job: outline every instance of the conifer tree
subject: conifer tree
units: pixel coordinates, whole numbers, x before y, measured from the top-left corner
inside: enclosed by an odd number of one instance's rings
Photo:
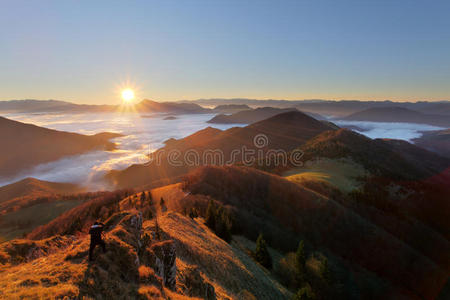
[[[260,234],[257,239],[256,244],[256,248],[254,254],[255,260],[268,269],[272,268],[272,260],[265,241],[263,236],[264,235]]]
[[[231,222],[228,214],[226,210],[221,208],[220,212],[217,212],[216,223],[216,234],[221,238],[227,242],[230,243],[232,238],[231,233]]]
[[[206,224],[211,230],[215,231],[216,227],[216,210],[215,205],[213,200],[210,200],[208,204],[208,206],[205,219]]]
[[[151,192],[147,192],[147,196],[146,196],[149,202],[149,205],[153,205],[153,201]]]
[[[296,278],[299,284],[303,282],[305,278],[306,264],[306,256],[304,246],[304,240],[300,241],[299,245],[295,254],[295,260]]]
[[[320,263],[319,272],[320,276],[327,284],[331,284],[331,271],[330,271],[327,258],[324,258],[321,264]]]
[[[147,219],[152,219],[153,217],[153,213],[151,209],[148,209],[147,214]]]

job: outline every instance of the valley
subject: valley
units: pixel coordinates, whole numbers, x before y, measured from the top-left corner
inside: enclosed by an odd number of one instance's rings
[[[377,300],[450,300],[450,1],[373,0],[355,1],[308,0],[260,1],[194,1],[138,0],[134,1],[18,0],[0,2],[0,300]]]
[[[279,114],[245,125],[230,124],[207,127],[211,114],[178,114],[168,122],[166,114],[156,114],[151,118],[140,118],[138,114],[108,115],[108,124],[97,115],[93,122],[85,122],[88,115],[77,115],[73,124],[38,116],[15,114],[15,118],[31,118],[56,129],[71,129],[80,124],[76,131],[93,134],[104,128],[115,128],[116,136],[112,136],[116,149],[98,149],[83,156],[104,153],[108,155],[97,177],[98,189],[74,177],[66,183],[27,178],[0,188],[0,271],[7,280],[0,281],[3,298],[13,296],[47,298],[54,294],[60,297],[102,297],[116,293],[139,298],[178,298],[232,299],[242,297],[261,299],[290,299],[302,286],[319,299],[345,299],[386,298],[428,299],[445,298],[450,248],[447,215],[449,204],[442,196],[449,193],[450,165],[448,158],[401,140],[373,139],[325,120],[319,120],[297,110],[279,110]],[[91,264],[87,260],[89,226],[97,219],[105,223],[107,253],[96,255],[98,262]],[[304,245],[305,258],[300,277],[293,268],[298,243]],[[270,265],[257,260],[256,253],[262,238],[268,247]],[[107,160],[116,159],[108,153],[142,158],[122,161],[118,170]],[[146,138],[155,141],[151,156],[143,143]],[[187,153],[199,155],[195,165],[185,160]],[[235,154],[243,149],[254,155],[253,159]],[[217,149],[222,156],[204,156]],[[244,109],[244,107],[225,107],[221,109]],[[295,154],[299,155],[299,161],[291,161]],[[175,161],[171,153],[178,153]]]

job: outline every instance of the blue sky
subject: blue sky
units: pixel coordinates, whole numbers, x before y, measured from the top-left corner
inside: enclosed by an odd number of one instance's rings
[[[84,103],[116,103],[120,101],[118,91],[128,83],[137,90],[137,97],[159,100],[173,100],[221,97],[225,98],[240,97],[269,99],[309,99],[313,98],[344,99],[440,100],[450,98],[450,1],[379,0],[373,1],[281,1],[230,1],[31,1],[5,0],[0,2],[0,100],[29,98],[38,99],[58,99]]]

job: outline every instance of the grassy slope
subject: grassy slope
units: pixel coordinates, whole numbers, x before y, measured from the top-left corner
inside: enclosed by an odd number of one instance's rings
[[[66,183],[59,183],[39,180],[34,178],[25,178],[25,179],[11,184],[0,187],[0,203],[4,203],[18,198],[43,196],[51,194],[68,194],[78,192],[82,190],[80,186],[74,184]]]
[[[6,241],[15,238],[19,237],[25,233],[29,232],[38,226],[46,224],[56,218],[63,213],[75,207],[83,202],[82,200],[69,200],[65,201],[60,201],[48,203],[42,203],[21,209],[1,216],[0,238],[0,242]]]
[[[158,222],[161,229],[162,240],[174,239],[176,245],[177,285],[174,291],[163,289],[142,279],[145,273],[154,274],[151,268],[144,272],[134,265],[136,253],[133,249],[135,240],[129,230],[119,220],[123,215],[125,220],[128,212],[122,212],[111,217],[106,223],[108,227],[105,239],[109,250],[105,255],[96,251],[97,260],[96,264],[87,264],[88,237],[84,235],[74,238],[52,238],[40,241],[16,240],[3,244],[0,248],[0,298],[23,297],[28,298],[79,297],[83,296],[94,297],[120,295],[133,298],[139,295],[144,299],[151,296],[175,299],[194,299],[186,296],[186,285],[189,281],[184,279],[191,269],[198,269],[203,281],[213,286],[218,299],[236,298],[241,291],[246,290],[261,299],[287,299],[291,294],[276,282],[263,268],[255,263],[237,244],[229,245],[215,235],[202,223],[201,219],[193,220],[173,212],[162,213],[158,217]],[[155,219],[144,221],[142,235],[147,234],[153,236],[155,228]],[[35,247],[44,249],[33,256],[29,254]],[[142,257],[139,264],[144,265]],[[129,200],[125,198],[123,205]],[[155,240],[150,245],[159,242]],[[131,210],[131,215],[136,214]],[[139,279],[133,278],[138,275]]]
[[[194,265],[199,267],[207,278],[212,282],[216,289],[224,291],[228,296],[235,297],[243,290],[249,291],[258,299],[281,299],[288,298],[290,293],[272,278],[267,270],[255,263],[236,241],[229,245],[209,230],[209,228],[202,224],[202,219],[192,220],[176,213],[169,212],[158,219],[161,229],[176,243],[179,265]]]
[[[422,251],[426,256],[417,252],[413,243],[405,243],[407,237],[412,235],[437,249],[450,249],[450,244],[441,237],[437,236],[429,228],[421,231],[401,220],[381,212],[383,218],[388,219],[388,228],[374,224],[370,218],[366,218],[333,199],[323,199],[318,195],[314,196],[305,189],[276,176],[247,168],[227,167],[223,168],[208,167],[191,174],[187,180],[186,189],[195,195],[204,195],[212,197],[227,205],[257,212],[259,208],[269,212],[280,222],[293,230],[317,247],[324,247],[329,249],[337,256],[353,264],[375,273],[381,278],[389,280],[395,287],[400,288],[395,292],[415,294],[420,297],[430,298],[436,295],[445,281],[445,273],[448,268],[448,264],[441,259],[449,255]],[[274,237],[267,228],[270,219],[266,219],[265,232],[269,240]],[[398,230],[395,237],[389,232]],[[421,276],[424,272],[428,274],[426,279]],[[396,224],[401,224],[402,228],[396,229]],[[410,219],[413,224],[419,223],[415,220]],[[368,210],[377,211],[368,206]]]
[[[1,187],[0,188],[0,242],[21,236],[21,235],[30,231],[38,226],[45,224],[49,222],[64,212],[80,204],[82,201],[78,199],[62,199],[56,195],[64,195],[78,193],[84,190],[77,185],[68,183],[60,183],[44,181],[33,178],[27,178],[20,181]],[[47,198],[44,202],[43,198]]]
[[[373,140],[349,130],[344,129],[340,129],[336,131],[330,131],[324,132],[311,139],[299,148],[304,154],[302,158],[306,161],[322,157],[332,158],[331,159],[348,157],[365,167],[372,175],[387,177],[393,179],[414,180],[426,178],[434,175],[446,169],[450,164],[449,160],[427,151],[404,141],[394,140],[383,140],[379,139]]]
[[[139,218],[139,214],[135,211],[122,212],[112,217],[105,223],[111,225],[105,238],[109,251],[105,254],[96,251],[97,263],[87,264],[87,254],[89,246],[89,239],[87,235],[83,235],[63,247],[55,247],[35,258],[25,255],[27,262],[0,265],[0,298],[9,298],[13,297],[26,298],[47,299],[67,296],[71,298],[78,298],[97,299],[101,298],[112,299],[119,295],[124,298],[133,298],[148,299],[149,295],[159,300],[164,294],[173,294],[169,291],[165,291],[161,284],[161,279],[157,277],[153,271],[141,274],[140,266],[148,267],[143,263],[136,264],[137,251],[136,246],[136,239],[140,233],[134,229]],[[28,250],[21,252],[28,253],[36,245],[46,245],[45,241],[29,242],[25,240],[21,244],[28,244]],[[6,257],[8,248],[13,249],[19,248],[9,245],[18,241],[13,241],[0,248],[0,254]],[[184,299],[174,295],[173,299]]]
[[[357,179],[358,177],[363,176],[367,173],[362,166],[347,159],[319,159],[317,160],[306,163],[305,166],[287,171],[283,176],[288,180],[293,182],[300,183],[307,181],[318,181],[330,184],[344,192],[349,192],[360,186],[360,184]]]

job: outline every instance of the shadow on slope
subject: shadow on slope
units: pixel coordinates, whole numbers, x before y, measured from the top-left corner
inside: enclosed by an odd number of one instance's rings
[[[345,260],[350,264],[362,267],[391,282],[393,289],[387,293],[413,295],[430,299],[435,298],[444,285],[447,278],[448,266],[440,266],[410,246],[338,202],[328,198],[309,192],[301,187],[282,178],[249,168],[229,167],[205,167],[187,176],[184,189],[194,195],[202,195],[211,197],[240,211],[246,210],[259,217],[272,216],[279,222],[305,239],[317,249],[323,248],[328,249],[337,256]],[[259,229],[265,232],[269,241],[274,238],[266,226]],[[270,219],[264,219],[268,224]],[[427,274],[426,279],[421,275]],[[444,243],[448,249],[448,242]]]

